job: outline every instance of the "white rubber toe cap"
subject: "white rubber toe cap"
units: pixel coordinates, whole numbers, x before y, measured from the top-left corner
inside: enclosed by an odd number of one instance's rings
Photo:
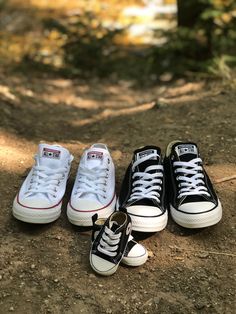
[[[118,265],[115,264],[103,259],[100,257],[94,254],[91,254],[90,259],[90,263],[95,272],[96,272],[102,275],[109,275],[113,274],[116,270],[118,266]]]
[[[49,208],[55,206],[58,202],[53,203],[48,199],[44,197],[34,196],[30,197],[22,197],[17,198],[17,203],[21,206],[29,208],[44,209]]]
[[[137,205],[133,205],[135,206],[131,206],[127,207],[127,212],[132,215],[132,214],[138,216],[149,217],[153,217],[158,216],[162,214],[162,211],[157,207],[153,206]]]
[[[78,199],[75,201],[71,200],[71,207],[76,210],[81,211],[89,211],[101,209],[103,206],[99,201],[88,199]]]
[[[214,203],[210,202],[193,202],[189,203],[185,203],[179,206],[178,210],[179,210],[186,213],[194,214],[206,212],[212,210],[216,205]]]
[[[143,245],[137,243],[137,244],[133,246],[133,247],[129,252],[127,256],[128,257],[138,257],[146,254],[147,251],[146,250]]]

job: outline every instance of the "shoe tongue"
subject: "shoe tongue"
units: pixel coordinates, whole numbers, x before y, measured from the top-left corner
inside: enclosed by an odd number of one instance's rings
[[[109,228],[114,232],[115,232],[119,229],[120,225],[115,221],[110,221]]]
[[[66,160],[70,154],[68,150],[58,145],[39,144],[38,153],[38,165],[43,166],[45,166],[52,169],[55,169],[63,166]]]
[[[144,172],[147,167],[152,165],[156,165],[159,164],[160,160],[161,152],[160,148],[155,146],[146,146],[144,147],[143,147],[134,151],[134,154],[133,161],[136,161],[142,159],[142,158],[150,156],[150,158],[142,162],[137,166],[138,170],[139,171]],[[157,156],[151,156],[153,153],[157,154]]]
[[[178,160],[182,161],[186,161],[187,162],[193,159],[198,157],[198,155],[199,155],[197,146],[193,143],[180,143],[182,144],[177,144],[174,148],[174,150]]]
[[[104,161],[104,157],[106,153],[106,150],[101,148],[91,148],[86,151],[85,160],[86,167],[90,168],[91,169],[96,167],[102,165],[103,161]]]

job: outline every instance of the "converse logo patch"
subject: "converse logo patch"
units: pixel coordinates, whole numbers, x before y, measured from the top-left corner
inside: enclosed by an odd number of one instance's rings
[[[175,148],[176,152],[178,155],[179,156],[186,154],[196,154],[197,156],[197,147],[195,145],[189,144],[185,144],[183,145],[179,145]]]
[[[60,159],[60,157],[61,151],[59,150],[57,150],[49,148],[43,148],[42,157],[50,158],[55,159]]]
[[[156,153],[156,150],[152,149],[149,149],[144,151],[138,152],[136,156],[137,160],[141,159],[154,153]],[[149,159],[157,160],[157,157],[156,156]]]
[[[103,152],[95,151],[92,151],[88,152],[87,156],[87,160],[92,160],[97,159],[102,160],[103,158]]]

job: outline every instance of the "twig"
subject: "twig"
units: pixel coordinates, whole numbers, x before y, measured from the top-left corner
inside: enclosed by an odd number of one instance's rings
[[[232,176],[222,178],[222,179],[215,180],[214,182],[215,184],[222,183],[228,181],[235,180],[236,179],[236,175],[232,175]]]
[[[179,250],[182,251],[186,251],[203,253],[218,255],[222,255],[227,256],[236,257],[236,254],[224,252],[211,251],[201,250],[185,249],[183,249],[179,247],[174,247],[174,248]]]

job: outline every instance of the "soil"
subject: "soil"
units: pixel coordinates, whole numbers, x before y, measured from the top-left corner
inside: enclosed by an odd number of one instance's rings
[[[132,82],[126,81],[111,82],[92,79],[85,81],[31,73],[13,75],[5,71],[0,75],[0,99],[1,103],[0,118],[0,189],[1,193],[0,226],[1,245],[0,250],[0,313],[88,313],[182,313],[235,313],[235,212],[236,198],[235,163],[236,159],[235,108],[236,91],[215,81],[180,79],[170,84],[139,88],[135,88]],[[191,140],[197,142],[206,166],[223,206],[223,217],[221,222],[215,226],[199,230],[189,230],[179,227],[169,217],[168,226],[164,231],[152,234],[136,234],[137,239],[149,250],[149,259],[145,265],[135,268],[121,266],[114,275],[106,278],[95,275],[89,264],[90,236],[92,230],[74,227],[68,222],[65,212],[79,160],[84,148],[96,142],[105,142],[109,147],[116,166],[117,194],[133,150],[142,145],[153,144],[160,146],[164,154],[166,144],[175,139]],[[12,217],[11,210],[14,197],[33,163],[33,157],[40,141],[61,144],[70,150],[75,157],[63,205],[62,215],[55,223],[44,225],[32,225],[20,222]]]

